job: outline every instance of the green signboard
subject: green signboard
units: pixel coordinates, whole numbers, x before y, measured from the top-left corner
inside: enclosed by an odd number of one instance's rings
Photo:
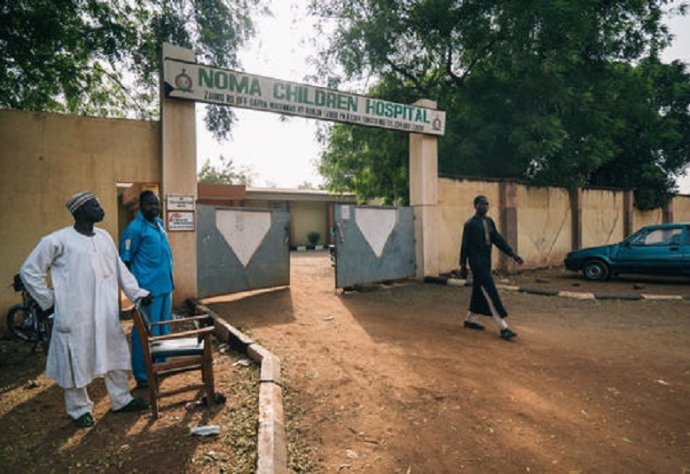
[[[165,92],[168,97],[274,112],[282,114],[405,131],[409,132],[442,136],[445,132],[445,111],[397,103],[313,86],[275,79],[178,60],[164,59]]]

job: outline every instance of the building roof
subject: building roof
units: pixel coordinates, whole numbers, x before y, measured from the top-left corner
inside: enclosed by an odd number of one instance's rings
[[[333,193],[326,190],[302,189],[272,188],[259,188],[253,187],[251,188],[246,188],[246,199],[256,199],[278,201],[326,201],[356,203],[356,196],[351,193]]]

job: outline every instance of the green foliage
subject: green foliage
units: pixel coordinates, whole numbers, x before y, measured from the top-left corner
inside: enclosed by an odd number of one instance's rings
[[[216,166],[211,165],[210,158],[206,160],[197,175],[197,181],[201,183],[214,184],[239,184],[247,186],[251,186],[252,182],[252,173],[250,169],[246,168],[236,169],[231,159],[226,159],[222,155],[219,157],[220,165]]]
[[[13,0],[0,3],[0,107],[37,111],[49,111],[102,116],[152,118],[158,114],[158,79],[161,43],[168,42],[193,49],[200,61],[223,67],[238,67],[237,50],[253,33],[251,15],[264,9],[262,0],[148,0],[144,1],[114,0],[103,1],[83,0]],[[221,138],[227,135],[234,117],[228,108],[210,107],[206,120],[207,126]]]
[[[310,244],[310,245],[314,246],[317,245],[320,240],[321,236],[320,232],[312,231],[307,234],[307,238]]]
[[[320,186],[315,185],[309,181],[305,180],[297,186],[297,189],[304,190],[316,190],[321,189]]]
[[[340,124],[335,124],[329,132],[327,145],[321,157],[319,173],[326,178],[330,190],[338,193],[347,192],[355,193],[360,203],[378,197],[383,197],[386,204],[404,204],[409,201],[408,184],[408,159],[406,134],[402,133]]]
[[[603,185],[636,189],[636,204],[643,209],[663,203],[674,189],[673,177],[690,161],[687,132],[690,125],[688,86],[690,77],[682,64],[663,65],[655,58],[670,41],[661,17],[668,0],[567,1],[531,0],[468,2],[441,0],[354,2],[343,0],[319,0],[311,3],[312,12],[325,18],[337,18],[330,42],[320,55],[321,75],[333,70],[343,72],[329,83],[375,75],[380,84],[368,94],[403,103],[426,97],[437,101],[439,108],[447,111],[446,137],[439,139],[439,172],[446,174],[522,179],[534,183],[566,186]],[[387,155],[405,150],[407,137],[383,131],[363,130],[357,127],[337,125],[326,136],[321,168],[330,189],[351,190],[364,198],[376,193],[391,201],[402,192],[388,192],[390,183],[403,176],[408,155],[395,159]]]
[[[595,185],[620,187],[628,189],[635,188],[635,206],[644,210],[662,207],[672,197],[675,187],[674,176],[679,175],[688,163],[690,154],[690,121],[687,116],[690,102],[690,75],[685,64],[678,62],[663,65],[655,57],[642,61],[636,68],[628,68],[627,73],[629,83],[625,88],[621,88],[617,105],[620,110],[619,123],[614,136],[617,153],[614,158],[595,170],[590,177],[590,183]]]
[[[374,198],[383,198],[386,205],[406,205],[409,201],[408,179],[409,179],[408,146],[408,133],[372,128],[339,124],[335,124],[320,137],[325,147],[319,165],[319,173],[326,178],[328,189],[337,192],[354,192],[361,203]],[[371,90],[371,95],[398,102],[412,102],[411,88],[398,88],[396,84],[383,82]]]

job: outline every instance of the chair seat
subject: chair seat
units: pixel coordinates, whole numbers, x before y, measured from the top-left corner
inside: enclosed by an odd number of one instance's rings
[[[153,342],[151,345],[151,353],[152,357],[172,357],[198,355],[203,355],[204,345],[203,339],[200,343],[197,337],[192,337],[186,338],[175,339]]]
[[[148,379],[148,389],[149,401],[154,419],[159,416],[158,402],[160,398],[203,388],[209,405],[216,403],[213,368],[213,356],[211,352],[211,334],[213,327],[203,324],[195,329],[185,329],[185,326],[177,326],[178,323],[183,324],[205,322],[209,319],[208,315],[192,316],[189,320],[179,319],[156,323],[154,326],[169,327],[172,334],[164,337],[153,337],[151,333],[152,326],[143,308],[136,302],[136,310],[132,313],[138,336],[142,346]],[[171,377],[192,370],[201,372],[202,385],[186,383],[174,389],[161,390],[160,383],[163,378]],[[172,331],[173,327],[184,329],[179,334]]]

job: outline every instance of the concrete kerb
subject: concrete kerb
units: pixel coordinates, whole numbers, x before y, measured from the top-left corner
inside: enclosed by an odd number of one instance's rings
[[[257,444],[257,473],[263,474],[276,473],[287,473],[287,443],[285,431],[282,393],[281,362],[279,358],[221,318],[207,306],[196,303],[194,307],[214,318],[215,333],[219,340],[226,342],[234,349],[247,354],[250,359],[261,365],[259,400],[259,424]],[[672,295],[623,295],[595,294],[586,292],[555,291],[524,288],[512,285],[496,284],[497,288],[510,291],[549,296],[556,296],[580,299],[621,300],[690,300],[690,296]],[[423,282],[455,286],[472,286],[468,280],[442,277],[425,277]]]
[[[292,251],[296,251],[300,252],[305,251],[316,251],[327,250],[329,246],[325,245],[307,245],[305,246],[290,246],[290,250]]]
[[[588,292],[560,291],[544,289],[526,288],[512,285],[496,284],[496,288],[504,290],[544,296],[555,296],[583,300],[590,300],[594,299],[601,300],[626,300],[630,301],[647,300],[690,300],[690,296],[654,294],[626,295],[600,294]],[[447,285],[452,286],[472,286],[468,280],[444,277],[435,277],[429,276],[424,278],[424,283],[430,283]]]
[[[282,394],[281,362],[279,358],[218,316],[214,311],[204,305],[196,304],[196,308],[214,318],[215,334],[220,340],[226,342],[234,349],[246,353],[249,358],[261,366],[259,397],[259,423],[257,441],[257,473],[264,474],[276,473],[280,474],[288,472],[287,463],[287,443],[285,430]]]

